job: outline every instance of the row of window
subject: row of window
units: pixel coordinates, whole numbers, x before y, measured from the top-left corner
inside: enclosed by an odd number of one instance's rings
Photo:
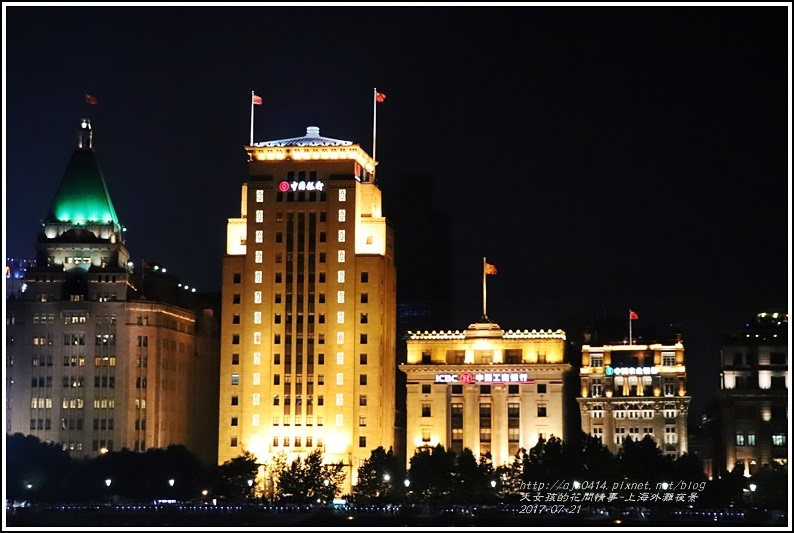
[[[756,434],[752,432],[745,433],[743,432],[737,432],[735,437],[736,446],[756,446],[757,444]],[[782,433],[771,434],[772,446],[786,446],[786,435]]]
[[[492,393],[491,385],[479,385],[479,395],[487,395]],[[463,385],[451,385],[451,395],[463,395]],[[518,384],[508,385],[508,394],[519,394],[520,388]],[[537,392],[540,394],[544,394],[547,392],[547,388],[546,384],[537,384]],[[431,384],[422,384],[422,393],[426,394],[431,392]]]
[[[252,405],[256,406],[261,404],[261,393],[252,393]],[[363,394],[359,396],[359,406],[367,406],[367,395]],[[344,405],[344,395],[341,393],[336,395],[336,405]],[[239,395],[232,395],[230,405],[235,406],[239,405]],[[280,405],[280,399],[279,395],[273,395],[273,405]],[[324,395],[318,395],[317,399],[319,407],[320,406],[324,405]],[[307,400],[309,406],[312,401],[312,397],[308,395]],[[289,396],[285,396],[286,405],[290,405],[288,400]],[[296,396],[296,401],[301,402],[300,398]]]
[[[38,366],[42,367],[49,366],[53,366],[53,355],[33,355],[31,359],[31,363],[34,367]],[[63,366],[81,367],[85,366],[85,356],[63,356]],[[99,367],[103,366],[112,367],[116,366],[116,360],[115,356],[97,356],[95,359],[95,366]]]
[[[262,337],[261,332],[253,332],[253,344],[262,344]],[[231,339],[233,345],[239,345],[241,342],[241,338],[240,334],[232,334]],[[344,344],[344,332],[336,332],[336,344]],[[368,344],[368,334],[362,332],[359,336],[359,344]],[[273,344],[282,344],[282,335],[279,333],[273,335]],[[325,344],[325,333],[317,333],[317,344]],[[313,334],[309,334],[307,341],[308,344],[314,344],[314,338]],[[290,343],[292,337],[291,334],[286,334],[285,337],[286,345]],[[297,338],[301,338],[300,333]]]

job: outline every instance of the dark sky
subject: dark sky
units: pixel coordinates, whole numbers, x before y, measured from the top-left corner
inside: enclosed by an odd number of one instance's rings
[[[715,387],[719,337],[759,310],[790,308],[791,240],[789,36],[790,7],[595,6],[287,7],[194,5],[187,7],[29,7],[4,4],[4,217],[6,257],[33,258],[37,233],[74,149],[80,117],[91,117],[97,156],[134,259],[160,261],[185,282],[203,291],[219,291],[227,218],[239,216],[240,187],[247,174],[244,146],[249,142],[251,90],[264,98],[255,111],[255,141],[302,136],[307,126],[319,126],[321,135],[354,141],[372,153],[373,87],[388,95],[377,114],[378,180],[384,192],[384,215],[394,222],[402,290],[452,300],[453,320],[444,329],[463,329],[482,314],[482,257],[500,269],[488,279],[488,316],[506,329],[557,328],[575,318],[587,324],[599,312],[636,310],[644,324],[684,323],[692,335],[686,350],[694,382]],[[85,91],[97,97],[98,106],[85,106]]]

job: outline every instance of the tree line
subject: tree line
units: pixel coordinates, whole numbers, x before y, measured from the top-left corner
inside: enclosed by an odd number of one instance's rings
[[[375,448],[357,471],[357,479],[351,494],[341,494],[347,476],[343,463],[326,463],[321,448],[291,460],[282,452],[263,464],[249,450],[220,465],[206,465],[182,445],[150,449],[144,452],[112,451],[90,459],[74,459],[57,444],[43,443],[37,438],[19,433],[6,435],[6,499],[59,503],[102,502],[202,501],[328,505],[339,496],[356,505],[418,504],[423,505],[493,505],[526,502],[528,493],[547,493],[554,482],[570,492],[578,482],[582,492],[614,492],[639,483],[654,489],[666,482],[687,482],[687,487],[696,487],[698,507],[746,506],[748,486],[754,485],[753,505],[786,508],[789,476],[786,469],[766,466],[750,479],[735,471],[719,480],[707,481],[700,458],[686,453],[676,458],[666,456],[650,436],[637,441],[627,438],[615,455],[596,438],[582,433],[568,444],[555,436],[541,440],[529,450],[520,449],[508,464],[494,466],[488,453],[477,458],[468,447],[458,453],[441,445],[416,448],[408,464],[391,449]]]

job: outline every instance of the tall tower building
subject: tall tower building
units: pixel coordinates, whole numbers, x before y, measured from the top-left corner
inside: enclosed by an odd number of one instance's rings
[[[207,399],[217,390],[218,336],[213,307],[176,293],[176,279],[153,270],[144,279],[134,271],[124,237],[124,227],[120,224],[93,148],[91,121],[82,119],[77,144],[38,237],[35,266],[27,268],[21,290],[8,296],[6,320],[6,432],[32,435],[45,442],[59,443],[75,458],[94,457],[103,452],[127,448],[138,452],[180,443],[206,462],[214,461],[218,451],[206,435],[214,435],[218,426],[207,422],[207,414],[217,414],[217,401]]]
[[[249,175],[242,187],[240,217],[229,219],[227,229],[227,251],[223,264],[222,336],[218,460],[220,464],[249,451],[264,463],[283,450],[290,460],[320,447],[327,462],[343,462],[347,474],[345,492],[350,491],[360,464],[369,457],[372,448],[394,446],[395,418],[396,279],[393,232],[382,213],[381,191],[373,179],[375,163],[358,144],[320,136],[318,127],[308,127],[305,136],[248,145]],[[263,492],[271,490],[270,480],[256,480]]]
[[[687,426],[690,397],[687,390],[684,344],[679,338],[675,343],[583,345],[580,372],[581,393],[577,398],[580,407],[582,431],[598,438],[614,455],[619,451],[625,439],[641,440],[647,435],[651,436],[666,455],[676,457],[688,451]]]

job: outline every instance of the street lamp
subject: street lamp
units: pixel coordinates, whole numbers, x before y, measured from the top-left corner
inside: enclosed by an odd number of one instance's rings
[[[390,475],[387,473],[386,472],[383,476],[383,480],[386,482],[389,482],[390,480]]]
[[[168,480],[168,482],[169,486],[173,487],[175,483],[175,480],[172,478]]]
[[[106,478],[105,481],[106,486],[109,487],[110,487],[112,482],[111,478]]]
[[[757,485],[753,483],[752,482],[749,486],[751,497],[751,508],[754,508],[754,493],[757,487]]]
[[[406,478],[404,481],[404,484],[407,489],[410,485],[410,480]]]
[[[496,486],[496,482],[495,480],[491,480],[490,484],[492,488],[495,488]]]

